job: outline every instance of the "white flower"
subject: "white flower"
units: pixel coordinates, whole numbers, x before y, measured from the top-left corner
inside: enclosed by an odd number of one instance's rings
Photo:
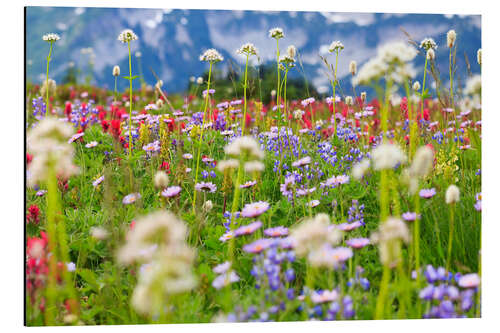
[[[42,86],[40,90],[40,94],[43,96],[45,96],[47,92],[47,86],[50,94],[54,94],[56,91],[57,86],[55,80],[51,79],[47,79],[49,80],[44,80]]]
[[[92,237],[98,240],[105,240],[107,237],[108,239],[109,234],[106,229],[105,229],[101,227],[92,227],[90,230]]]
[[[116,77],[120,75],[120,67],[117,65],[116,64],[113,68],[112,74]]]
[[[258,161],[249,161],[251,162],[247,162],[244,164],[244,168],[245,172],[249,173],[256,172],[260,172],[264,171],[265,167],[265,166],[262,162]]]
[[[58,34],[54,33],[46,33],[48,34],[43,35],[42,39],[45,41],[50,42],[56,42],[56,41],[60,40],[60,36]]]
[[[201,85],[203,82],[203,77],[199,77],[196,79],[196,83],[199,85]]]
[[[264,153],[261,149],[260,145],[253,137],[249,136],[245,136],[237,138],[224,148],[226,155],[238,156],[245,152],[252,156],[257,157],[255,158],[261,159],[264,157]]]
[[[356,179],[358,180],[361,179],[369,168],[370,167],[370,163],[369,159],[365,158],[364,159],[354,165],[352,169],[352,176]]]
[[[33,154],[33,159],[29,166],[30,177],[28,179],[29,185],[34,185],[39,181],[43,181],[47,180],[49,168],[52,165],[55,169],[56,175],[68,178],[74,174],[78,173],[79,168],[73,165],[74,147],[66,141],[73,134],[73,129],[71,125],[51,117],[45,117],[28,134],[27,140],[28,142],[28,151]]]
[[[447,34],[447,44],[449,48],[451,48],[453,47],[456,40],[457,35],[456,34],[455,30],[449,30]]]
[[[448,204],[453,204],[459,202],[460,198],[460,193],[459,188],[455,185],[453,184],[448,187],[448,188],[445,195],[445,202]]]
[[[208,212],[212,210],[213,206],[213,204],[211,200],[206,200],[208,201],[205,201],[202,207],[202,209],[206,212]]]
[[[432,38],[426,38],[422,40],[420,44],[420,48],[424,48],[426,50],[432,49],[436,49],[437,48],[437,44],[435,42]]]
[[[478,49],[477,54],[477,61],[479,65],[482,65],[482,49]]]
[[[287,50],[287,54],[290,58],[294,59],[296,55],[296,47],[293,45],[289,45],[291,46],[288,46]]]
[[[428,49],[426,55],[427,60],[434,60],[435,58],[435,53],[433,49],[431,48],[432,49]]]
[[[346,96],[345,99],[345,104],[349,105],[347,106],[352,106],[353,104],[353,97],[351,96]]]
[[[330,45],[328,50],[329,50],[330,54],[331,53],[344,49],[344,45],[339,41],[333,41]]]
[[[415,81],[413,84],[413,90],[416,91],[420,91],[421,87],[420,83],[418,82],[420,81]]]
[[[235,52],[238,54],[251,56],[249,55],[257,55],[258,53],[258,51],[254,44],[250,43],[245,43]]]
[[[301,256],[305,256],[310,253],[321,248],[326,244],[334,245],[340,242],[342,235],[341,231],[335,228],[331,228],[329,216],[323,213],[322,213],[315,216],[314,218],[306,220],[294,228],[290,233],[290,237],[293,241],[297,255]]]
[[[357,65],[356,61],[352,60],[349,65],[349,72],[354,76],[356,73],[357,69]]]
[[[379,145],[373,149],[371,155],[373,163],[374,169],[377,170],[387,169],[394,168],[396,165],[401,164],[406,162],[406,157],[399,147],[394,144],[384,143]]]
[[[223,160],[218,162],[217,165],[217,169],[221,172],[223,172],[227,170],[237,169],[239,165],[239,161],[235,159],[230,159],[226,160]]]
[[[379,244],[379,253],[381,262],[385,265],[392,267],[394,267],[401,258],[401,247],[400,245],[401,241],[408,243],[409,241],[409,230],[405,223],[400,218],[389,217],[385,222],[380,225],[378,231],[371,234],[371,242]]]
[[[204,61],[212,63],[215,63],[223,60],[224,59],[216,49],[215,49],[212,48],[207,50],[199,57],[200,61]]]
[[[282,28],[277,27],[269,30],[269,37],[277,39],[284,38],[284,33]]]
[[[124,43],[128,43],[139,38],[138,37],[131,29],[125,29],[119,34],[118,39],[120,42]]]
[[[468,95],[473,95],[480,94],[481,92],[481,75],[477,74],[469,78],[466,83],[464,90],[464,93]]]
[[[305,113],[303,110],[298,109],[293,112],[294,119],[302,119],[302,118]]]
[[[165,171],[159,171],[155,174],[154,179],[154,183],[155,187],[162,189],[167,187],[168,186],[169,178]]]
[[[417,149],[412,164],[409,171],[412,176],[424,177],[432,170],[433,164],[434,155],[432,149],[427,146],[422,146]]]

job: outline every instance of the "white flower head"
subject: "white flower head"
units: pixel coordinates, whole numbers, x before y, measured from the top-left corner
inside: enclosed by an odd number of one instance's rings
[[[155,187],[162,189],[167,187],[169,182],[169,178],[165,171],[159,171],[155,174],[154,179],[154,183]]]
[[[135,40],[138,40],[138,36],[130,29],[125,29],[119,34],[117,39],[121,42],[124,43],[128,43]]]
[[[456,30],[449,30],[447,33],[447,44],[449,48],[452,48],[454,46],[456,39],[457,35],[455,31]]]
[[[479,65],[482,65],[482,49],[478,49],[477,54],[477,61]]]
[[[250,43],[246,43],[242,45],[236,52],[238,54],[250,56],[251,55],[258,55],[258,51],[254,44]]]
[[[116,64],[113,68],[112,74],[116,77],[120,75],[120,67],[117,65]]]
[[[354,165],[352,169],[352,176],[356,179],[358,180],[362,178],[370,167],[370,160],[366,158],[364,158],[364,159]]]
[[[284,38],[284,33],[282,28],[276,27],[269,30],[269,37],[277,39]]]
[[[289,45],[291,46],[288,46],[287,50],[287,54],[291,59],[295,58],[296,54],[297,51],[295,46],[294,45]]]
[[[425,38],[421,41],[420,46],[420,48],[422,48],[426,50],[432,49],[436,49],[437,48],[437,44],[435,42],[433,38]]]
[[[344,45],[339,41],[333,41],[330,45],[328,50],[330,53],[337,52],[338,52],[344,49]]]
[[[427,60],[434,60],[435,58],[435,54],[434,49],[430,48],[432,49],[428,49],[426,55]]]
[[[357,70],[357,62],[353,60],[352,60],[349,65],[349,72],[354,76],[356,74]]]
[[[431,171],[433,166],[434,154],[432,149],[427,146],[422,146],[417,149],[414,158],[409,170],[411,176],[424,177]]]
[[[233,156],[238,156],[243,153],[247,153],[252,156],[258,159],[262,159],[264,157],[264,153],[261,149],[260,145],[253,137],[249,136],[245,136],[237,138],[224,148],[226,154]]]
[[[200,61],[203,61],[213,63],[214,63],[225,60],[224,59],[223,57],[216,49],[212,48],[207,50],[199,57]]]
[[[388,169],[396,167],[399,164],[405,163],[407,158],[400,148],[394,144],[384,143],[379,145],[373,149],[371,155],[374,169],[377,170]]]
[[[58,34],[54,33],[48,33],[44,35],[43,35],[42,39],[45,41],[50,42],[52,43],[57,41],[60,40],[60,36]]]
[[[458,202],[459,202],[460,196],[460,191],[458,187],[455,185],[453,184],[448,187],[448,188],[445,195],[445,202],[448,204],[454,204]]]
[[[415,81],[413,84],[413,90],[416,91],[420,91],[421,87],[420,83],[418,82],[420,81]]]

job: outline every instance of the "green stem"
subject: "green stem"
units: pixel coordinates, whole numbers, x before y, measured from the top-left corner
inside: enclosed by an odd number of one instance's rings
[[[47,57],[46,76],[46,109],[50,114],[49,101],[49,66],[51,59],[51,55],[53,44],[52,40],[50,43],[49,53]]]
[[[247,101],[247,76],[248,68],[249,54],[247,54],[246,57],[245,71],[244,82],[244,110],[243,115],[241,129],[242,127],[242,135],[245,135],[246,121]]]
[[[209,69],[209,73],[206,92],[205,101],[204,111],[202,123],[198,145],[198,149],[196,166],[195,177],[195,184],[196,184],[198,180],[199,166],[201,149],[201,145],[203,134],[208,104],[209,93],[211,80],[212,62],[210,62]],[[197,191],[195,190],[193,194],[192,211],[194,215],[195,213],[196,201]]]
[[[377,298],[375,313],[375,318],[376,320],[381,319],[383,319],[384,315],[384,313],[385,301],[387,296],[390,276],[390,270],[388,266],[384,265],[382,278],[378,297]]]
[[[450,206],[450,228],[449,233],[448,248],[447,257],[446,270],[449,271],[450,267],[451,259],[451,255],[453,238],[454,226],[454,216],[455,216],[454,212],[455,208],[453,203]]]

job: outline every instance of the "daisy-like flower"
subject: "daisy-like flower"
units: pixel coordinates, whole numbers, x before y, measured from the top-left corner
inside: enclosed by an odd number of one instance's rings
[[[141,197],[140,193],[139,193],[135,192],[137,193],[132,193],[127,195],[123,198],[122,203],[126,205],[129,204],[131,204],[135,202],[139,199],[141,198]]]
[[[284,33],[282,28],[276,27],[269,30],[269,37],[272,38],[279,39],[284,38]]]
[[[284,184],[280,184],[280,191],[282,194],[283,195],[289,197],[293,195],[293,188],[295,184],[295,178],[293,175],[285,178],[285,182]]]
[[[338,299],[339,295],[336,289],[333,290],[323,290],[322,292],[318,292],[314,291],[311,296],[311,299],[313,303],[317,304],[321,303],[332,302]]]
[[[98,144],[98,142],[96,141],[92,141],[88,143],[84,146],[87,148],[92,148],[97,146]]]
[[[257,181],[255,180],[251,181],[248,181],[241,185],[240,184],[240,188],[249,188],[255,186],[257,183]]]
[[[363,225],[361,222],[357,221],[356,222],[348,223],[342,223],[338,225],[337,224],[337,229],[344,231],[351,231],[360,227]]]
[[[186,153],[181,156],[185,159],[189,159],[188,160],[193,158],[193,155],[189,153]]]
[[[436,192],[435,188],[431,188],[429,189],[421,189],[419,193],[420,197],[427,199],[432,198],[436,193]]]
[[[295,167],[301,167],[307,165],[311,163],[311,158],[310,156],[306,156],[292,163],[292,166]]]
[[[213,63],[219,62],[224,60],[224,59],[216,49],[212,48],[207,50],[199,57],[200,61],[203,61]]]
[[[232,283],[237,282],[240,280],[239,276],[233,271],[231,271],[220,275],[216,277],[212,283],[212,286],[218,290]]]
[[[234,233],[232,231],[228,231],[230,232],[227,232],[218,239],[222,242],[225,242],[233,238],[234,238]]]
[[[227,272],[231,267],[231,262],[227,261],[221,264],[220,264],[213,268],[213,272],[217,274],[222,274]]]
[[[198,191],[202,191],[210,193],[214,193],[217,189],[217,186],[214,184],[210,182],[200,182],[195,185],[195,189]]]
[[[396,167],[398,164],[405,163],[407,158],[399,147],[394,144],[384,143],[379,145],[373,149],[371,155],[374,167],[375,170],[390,169]]]
[[[360,249],[370,244],[370,240],[367,238],[351,238],[353,239],[346,240],[346,244],[351,247],[355,249]]]
[[[238,54],[251,56],[249,55],[257,55],[258,53],[258,51],[254,44],[250,43],[245,43],[235,52]]]
[[[72,143],[76,141],[77,139],[81,138],[84,134],[84,132],[80,132],[82,133],[77,133],[73,135],[68,139],[68,143]]]
[[[128,43],[130,42],[138,39],[138,36],[130,29],[124,29],[118,36],[118,40],[123,43]]]
[[[335,51],[340,51],[344,49],[344,45],[339,41],[333,41],[330,45],[328,50],[329,50],[330,53],[337,52]]]
[[[432,49],[436,49],[437,48],[437,44],[435,42],[432,38],[425,38],[421,41],[420,46],[420,48],[422,48],[426,50]]]
[[[170,186],[172,187],[165,188],[161,193],[162,196],[168,198],[174,197],[178,195],[181,191],[181,187],[179,186]]]
[[[95,180],[92,184],[94,187],[97,187],[104,179],[105,178],[104,175],[100,177]]]
[[[47,190],[40,190],[36,192],[36,196],[39,196],[40,197],[46,194],[47,192]]]
[[[269,228],[264,230],[264,235],[268,236],[269,237],[280,237],[287,236],[289,231],[288,228],[281,226],[276,226],[278,227]]]
[[[43,38],[42,36],[43,41],[51,42],[55,42],[59,40],[60,40],[60,36],[58,34],[54,33],[48,33],[44,35],[43,34]]]
[[[403,221],[404,220],[408,222],[411,222],[416,220],[417,218],[417,213],[413,212],[406,212],[402,214]]]
[[[312,200],[306,204],[308,205],[306,206],[313,208],[319,205],[320,203],[320,201],[318,200]]]
[[[247,244],[243,246],[243,250],[246,252],[256,254],[256,253],[260,253],[268,248],[272,245],[273,241],[272,239],[268,239],[264,238],[265,239],[260,239],[253,242],[249,244]]]
[[[251,218],[260,216],[262,214],[268,210],[270,206],[268,202],[262,201],[261,201],[245,205],[241,212],[241,216],[243,217],[247,217]]]
[[[240,227],[234,231],[234,234],[236,237],[244,235],[248,235],[253,233],[259,229],[262,225],[262,222],[258,221]]]
[[[472,273],[461,276],[458,281],[458,285],[463,288],[475,288],[479,286],[480,282],[480,278],[478,274],[476,273]]]

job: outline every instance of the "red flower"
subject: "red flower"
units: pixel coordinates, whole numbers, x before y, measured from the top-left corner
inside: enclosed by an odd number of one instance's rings
[[[37,224],[39,223],[40,210],[38,206],[36,205],[32,205],[28,208],[27,221],[28,223],[32,223]]]
[[[65,109],[64,111],[69,121],[70,120],[71,120],[72,105],[71,102],[67,101],[65,105]]]
[[[30,164],[33,158],[33,156],[28,153],[26,155],[26,161],[28,165]]]

